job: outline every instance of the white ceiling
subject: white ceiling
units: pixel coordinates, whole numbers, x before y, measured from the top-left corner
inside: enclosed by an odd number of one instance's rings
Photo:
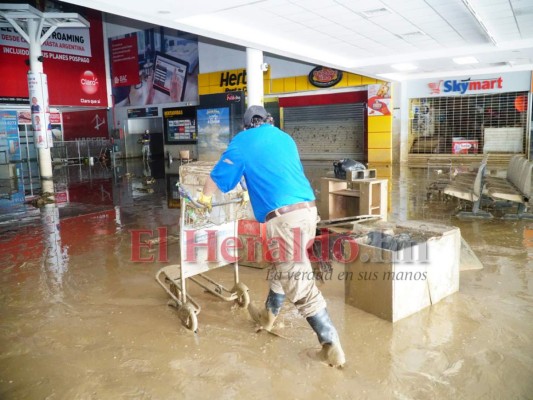
[[[317,65],[322,65],[364,75],[396,80],[505,71],[533,70],[533,0],[273,0],[94,0],[89,3],[85,0],[72,0],[64,2],[92,8],[101,11],[180,30]],[[459,56],[474,56],[480,61],[476,64],[457,65],[451,59]],[[407,62],[416,64],[417,70],[400,73],[390,65]]]

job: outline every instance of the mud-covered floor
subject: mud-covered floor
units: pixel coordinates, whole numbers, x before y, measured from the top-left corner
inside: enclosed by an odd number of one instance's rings
[[[37,209],[30,205],[0,203],[0,399],[312,399],[533,399],[533,222],[505,220],[460,220],[454,217],[458,204],[427,195],[427,172],[422,169],[392,169],[389,220],[417,219],[456,225],[484,265],[484,269],[461,272],[459,292],[426,309],[393,324],[346,304],[344,282],[333,279],[320,286],[328,301],[329,312],[338,329],[348,360],[344,370],[332,369],[311,357],[319,347],[315,334],[292,307],[284,305],[277,329],[283,338],[256,330],[246,311],[229,302],[225,302],[191,284],[190,293],[201,305],[198,334],[191,333],[180,322],[175,308],[167,306],[168,296],[153,278],[162,265],[178,262],[179,252],[177,243],[169,243],[167,255],[157,247],[152,251],[142,248],[139,254],[132,253],[133,232],[178,234],[179,209],[169,207],[168,191],[176,177],[155,164],[150,172],[156,179],[150,191],[142,185],[143,167],[139,161],[125,163],[117,170],[76,166],[55,171],[63,188],[61,205]],[[241,280],[249,287],[253,302],[262,303],[267,293],[266,270],[241,266]],[[327,164],[305,164],[318,194],[318,178],[333,169]],[[234,271],[230,265],[210,272],[212,278],[231,287]],[[146,259],[153,255],[154,261],[136,262],[137,256]],[[333,267],[341,271],[341,263]]]

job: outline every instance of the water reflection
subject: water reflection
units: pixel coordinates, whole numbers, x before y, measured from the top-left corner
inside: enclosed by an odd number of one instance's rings
[[[132,262],[131,230],[139,229],[156,230],[164,226],[170,236],[178,231],[179,210],[169,207],[169,197],[175,200],[171,188],[178,176],[179,163],[151,162],[152,193],[136,190],[142,188],[145,168],[140,160],[122,160],[111,169],[98,166],[68,166],[54,171],[57,204],[36,208],[27,202],[32,191],[25,191],[26,199],[0,208],[0,298],[2,358],[0,390],[6,398],[156,398],[198,398],[197,385],[201,381],[205,397],[244,398],[252,393],[259,397],[327,397],[343,399],[487,398],[530,398],[533,369],[531,331],[533,292],[530,276],[533,259],[533,223],[522,221],[460,221],[453,216],[455,205],[426,197],[425,170],[392,170],[390,220],[420,219],[442,221],[457,226],[485,265],[483,270],[461,272],[460,292],[393,324],[345,303],[344,282],[327,281],[322,287],[345,348],[349,363],[344,371],[333,370],[311,360],[304,350],[317,348],[317,340],[305,321],[287,306],[278,329],[283,338],[257,331],[246,312],[191,286],[191,293],[202,305],[200,334],[193,335],[182,327],[173,309],[166,306],[167,297],[152,278],[161,265],[179,262],[177,244],[168,243],[168,262],[163,262],[157,249],[141,256],[155,255],[153,263]],[[265,271],[242,267],[240,273],[257,305],[265,297]],[[330,162],[303,163],[318,195],[320,177],[334,172]],[[232,268],[213,270],[215,281],[233,282]],[[50,369],[50,365],[67,365],[71,368]]]
[[[58,301],[62,299],[63,274],[68,270],[68,248],[62,247],[61,243],[60,220],[58,207],[54,204],[48,204],[40,209],[41,213],[42,233],[43,251],[42,270],[45,275],[44,284],[48,289],[48,293],[54,301]]]

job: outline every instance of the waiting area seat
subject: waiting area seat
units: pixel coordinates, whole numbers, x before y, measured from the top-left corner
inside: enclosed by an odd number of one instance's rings
[[[510,175],[506,177],[505,181],[501,180],[494,180],[488,181],[486,187],[488,196],[495,201],[502,201],[516,203],[517,207],[517,214],[507,214],[503,217],[510,218],[533,218],[533,214],[530,213],[530,209],[533,195],[532,190],[533,163],[522,157],[510,171]]]
[[[493,218],[492,214],[489,213],[480,209],[483,194],[485,186],[484,176],[487,165],[487,160],[485,157],[472,180],[470,175],[467,179],[455,179],[445,187],[444,194],[471,202],[473,204],[472,211],[469,212],[463,211],[456,215],[460,217],[470,217]]]
[[[492,217],[489,213],[480,210],[480,206],[482,199],[486,200],[497,205],[503,203],[510,203],[516,205],[517,213],[506,213],[503,218],[532,218],[533,214],[528,213],[531,205],[532,191],[533,163],[522,155],[516,155],[511,158],[507,169],[505,178],[486,175],[486,165],[489,157],[484,158],[475,176],[470,173],[457,175],[454,179],[444,190],[445,194],[453,197],[472,202],[473,206],[472,212],[460,212],[458,216]]]

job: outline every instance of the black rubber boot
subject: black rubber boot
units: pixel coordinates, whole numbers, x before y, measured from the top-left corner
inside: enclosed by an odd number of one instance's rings
[[[330,365],[336,367],[341,367],[345,362],[345,356],[341,346],[337,331],[332,322],[326,309],[324,308],[316,314],[310,317],[306,318],[308,322],[317,335],[319,342],[323,347],[319,353],[320,358],[325,361]]]
[[[264,329],[270,331],[274,324],[275,320],[279,313],[283,303],[285,299],[285,295],[276,293],[270,290],[267,297],[265,304],[265,308],[262,310],[258,310],[251,302],[248,307],[248,310],[252,319]]]

